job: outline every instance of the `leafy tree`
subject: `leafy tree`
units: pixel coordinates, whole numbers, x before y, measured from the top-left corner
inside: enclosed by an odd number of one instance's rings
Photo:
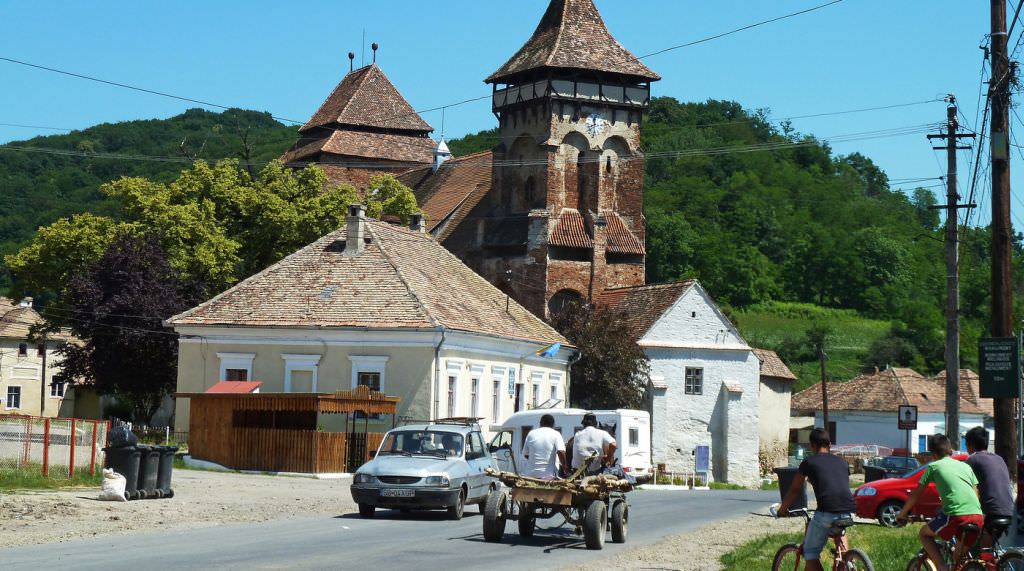
[[[647,358],[633,339],[622,316],[615,311],[586,304],[570,303],[552,319],[552,325],[580,350],[582,357],[571,367],[572,383],[570,401],[575,406],[592,409],[637,408],[641,406],[643,393],[648,381],[649,365]]]
[[[97,261],[72,277],[68,284],[65,301],[67,310],[77,316],[70,323],[71,330],[84,343],[66,345],[59,350],[63,360],[64,371],[70,378],[93,385],[99,394],[114,394],[133,407],[135,420],[145,422],[154,414],[164,396],[174,389],[177,376],[177,337],[162,326],[163,320],[193,305],[198,300],[196,287],[184,280],[181,273],[171,265],[158,237],[150,234],[139,236],[125,234],[115,238]]]

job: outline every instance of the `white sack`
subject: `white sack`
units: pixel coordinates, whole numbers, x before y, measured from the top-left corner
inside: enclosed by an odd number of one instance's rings
[[[115,472],[111,469],[104,469],[101,491],[99,495],[99,500],[106,501],[127,501],[125,494],[126,486],[127,482],[125,477]]]

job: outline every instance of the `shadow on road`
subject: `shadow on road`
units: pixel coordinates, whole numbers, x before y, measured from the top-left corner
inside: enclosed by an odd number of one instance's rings
[[[403,512],[399,510],[377,510],[372,519],[404,521],[449,521],[446,511],[422,510],[411,510],[407,512]],[[365,519],[357,513],[347,513],[340,515],[334,516],[334,519]],[[466,512],[463,517],[463,520],[480,516],[480,514]]]
[[[501,542],[491,544],[497,546],[504,546],[509,548],[524,547],[536,548],[542,547],[545,554],[567,549],[586,549],[583,538],[575,535],[571,529],[560,528],[548,530],[536,530],[534,537],[523,537],[514,532],[506,532]],[[489,543],[484,540],[482,533],[447,538],[450,541],[464,541],[478,543]]]

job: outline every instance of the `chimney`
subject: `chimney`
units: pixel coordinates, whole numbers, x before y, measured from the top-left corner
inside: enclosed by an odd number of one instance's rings
[[[424,233],[426,232],[426,225],[424,219],[423,213],[421,213],[411,215],[410,220],[410,228],[413,232]]]
[[[19,307],[24,308],[32,308],[33,306],[33,298],[31,297],[24,297],[19,303]]]
[[[366,221],[365,215],[366,209],[364,205],[360,204],[353,204],[349,206],[347,221],[347,231],[345,253],[349,255],[357,255],[363,252],[365,245]]]

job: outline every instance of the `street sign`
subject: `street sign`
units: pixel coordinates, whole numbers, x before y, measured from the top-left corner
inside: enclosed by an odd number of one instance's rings
[[[1019,344],[1016,337],[1001,337],[999,338],[985,338],[980,340],[979,345],[980,377],[980,388],[981,396],[987,398],[1007,397],[1015,398],[1020,396],[1021,369]]]
[[[903,430],[917,430],[918,411],[917,406],[911,405],[900,405],[898,413],[898,429]]]
[[[705,473],[710,472],[710,447],[705,445],[706,446],[697,446],[695,450],[695,472],[700,473]]]

